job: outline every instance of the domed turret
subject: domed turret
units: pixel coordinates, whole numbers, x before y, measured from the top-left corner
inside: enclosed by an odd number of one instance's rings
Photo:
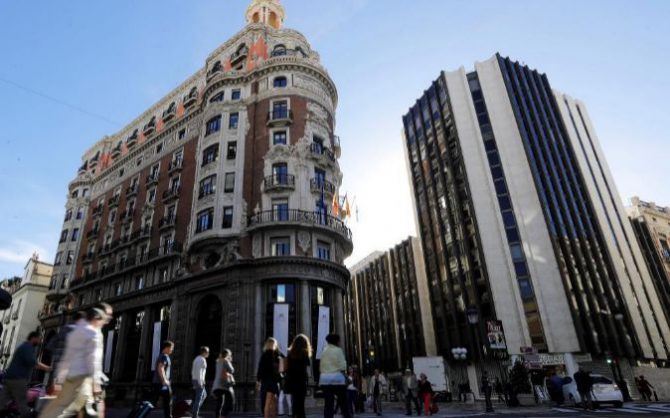
[[[277,29],[281,29],[285,15],[285,11],[279,0],[253,0],[249,7],[247,8],[246,19],[248,24],[255,23],[262,23]]]

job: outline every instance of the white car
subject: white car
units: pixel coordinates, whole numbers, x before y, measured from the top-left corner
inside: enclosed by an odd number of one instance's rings
[[[592,391],[592,398],[594,407],[601,404],[612,404],[617,408],[623,406],[623,395],[618,386],[611,380],[604,376],[592,373],[591,378],[593,384]],[[566,402],[571,402],[575,405],[581,404],[582,400],[577,390],[577,386],[573,378],[571,381],[563,386],[563,391]]]

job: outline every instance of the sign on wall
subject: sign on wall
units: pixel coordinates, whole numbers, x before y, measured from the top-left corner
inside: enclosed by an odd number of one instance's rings
[[[286,355],[288,351],[289,339],[289,304],[274,304],[273,336],[278,342],[280,352]]]
[[[330,332],[330,308],[326,306],[319,306],[319,312],[317,334],[317,344],[316,359],[320,359],[326,344],[325,338]]]
[[[160,352],[161,341],[161,337],[162,323],[159,321],[154,323],[152,347],[151,370],[155,372],[156,360]]]
[[[487,336],[489,344],[491,350],[507,350],[506,342],[504,334],[502,321],[496,320],[490,320],[486,322],[487,328]]]

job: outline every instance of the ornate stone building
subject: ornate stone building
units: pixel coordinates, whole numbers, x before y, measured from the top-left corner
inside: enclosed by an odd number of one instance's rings
[[[101,140],[83,155],[83,164],[70,190],[87,187],[88,207],[83,210],[82,233],[73,250],[76,261],[73,273],[54,271],[59,295],[71,294],[70,298],[53,296],[45,310],[43,325],[52,330],[61,323],[58,310],[69,312],[104,300],[114,305],[116,318],[106,331],[105,369],[119,389],[136,382],[149,382],[158,342],[167,338],[175,341],[174,382],[189,383],[191,361],[200,345],[208,345],[214,353],[225,347],[234,351],[239,391],[247,396],[255,380],[255,369],[264,338],[275,335],[284,348],[294,335],[305,332],[318,347],[318,336],[332,330],[343,334],[343,295],[350,277],[342,262],[352,251],[351,232],[340,219],[330,215],[331,201],[343,179],[339,168],[340,142],[335,133],[336,87],[306,38],[297,31],[283,28],[284,9],[278,0],[254,0],[247,10],[247,26],[209,55],[204,67],[119,132]],[[215,355],[207,372],[213,376]],[[68,201],[68,208],[79,205]]]

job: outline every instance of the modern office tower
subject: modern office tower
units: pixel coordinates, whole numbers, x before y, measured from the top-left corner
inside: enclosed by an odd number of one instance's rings
[[[670,207],[662,207],[653,202],[646,202],[637,197],[632,197],[631,204],[627,209],[634,230],[663,305],[667,318],[670,318]]]
[[[343,296],[350,276],[342,261],[352,252],[351,232],[339,218],[330,215],[331,201],[343,178],[339,167],[340,143],[335,133],[336,87],[306,38],[297,31],[283,28],[284,9],[278,0],[253,0],[246,11],[247,26],[206,57],[205,66],[120,131],[99,141],[83,155],[84,164],[72,185],[87,184],[90,202],[75,250],[76,272],[70,276],[69,291],[74,295],[71,309],[80,309],[104,300],[114,306],[115,318],[104,332],[106,339],[104,368],[116,385],[150,381],[159,342],[167,337],[175,342],[173,381],[186,384],[190,381],[190,364],[199,347],[207,344],[213,353],[228,347],[235,354],[238,386],[244,404],[255,383],[255,369],[265,337],[276,336],[284,352],[295,334],[305,333],[319,349],[327,332],[344,332]],[[208,373],[213,376],[216,355],[211,355]]]
[[[347,314],[348,357],[352,363],[360,366],[364,374],[372,374],[375,367],[387,373],[399,372],[412,365],[412,357],[434,354],[434,337],[431,329],[424,324],[423,314],[428,305],[420,301],[426,289],[419,289],[419,285],[425,285],[417,238],[411,237],[383,253],[378,251],[371,254],[351,268],[352,279],[345,303]]]
[[[475,65],[474,71],[459,70],[440,74],[403,118],[405,142],[418,226],[425,260],[437,351],[457,367],[452,348],[466,348],[468,359],[486,362],[504,351],[514,357],[522,352],[539,353],[536,361],[549,368],[573,372],[577,361],[595,370],[611,358],[619,375],[628,371],[626,359],[661,364],[667,359],[670,330],[653,283],[583,102],[553,90],[546,75],[498,55]],[[495,321],[501,321],[506,350],[502,350],[499,330]]]

